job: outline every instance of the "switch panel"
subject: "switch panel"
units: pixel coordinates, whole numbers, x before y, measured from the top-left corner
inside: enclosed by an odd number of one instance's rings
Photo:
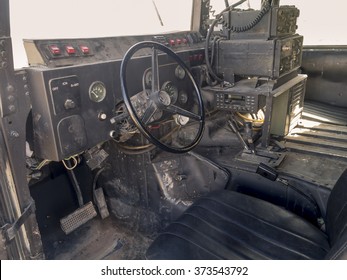
[[[79,109],[81,104],[80,95],[80,85],[77,76],[72,76],[68,77],[60,78],[56,79],[52,79],[49,84],[53,100],[54,107],[54,111],[55,115],[58,115],[65,112],[66,110],[70,110]]]

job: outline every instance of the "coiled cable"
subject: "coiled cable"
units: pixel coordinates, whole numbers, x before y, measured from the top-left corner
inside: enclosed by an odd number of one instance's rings
[[[247,24],[248,25],[240,26],[227,26],[229,25],[225,23],[225,21],[222,22],[223,26],[228,28],[228,30],[232,32],[239,33],[245,32],[255,27],[264,17],[271,9],[271,2],[272,1],[268,0],[263,6],[259,13],[254,20]]]
[[[216,18],[212,23],[209,29],[206,37],[205,54],[206,60],[206,64],[208,71],[210,75],[215,81],[219,82],[223,82],[223,79],[216,74],[212,68],[212,66],[210,60],[208,59],[209,57],[209,46],[211,37],[215,27],[219,22],[224,12],[230,11],[231,10],[247,1],[248,0],[241,0],[236,3],[226,8],[220,13],[216,16]]]
[[[213,62],[208,59],[209,55],[209,50],[210,40],[215,27],[217,24],[221,24],[230,31],[239,33],[241,32],[245,32],[251,29],[256,26],[271,9],[272,5],[272,0],[265,0],[262,6],[262,9],[254,20],[248,24],[244,26],[230,26],[222,17],[224,13],[232,10],[236,7],[242,4],[248,0],[241,0],[234,4],[229,6],[216,16],[215,20],[212,23],[208,31],[206,38],[205,54],[206,60],[206,64],[208,71],[209,75],[217,82],[223,82],[223,79],[217,75],[214,71],[212,67]],[[209,8],[210,12],[213,8]]]

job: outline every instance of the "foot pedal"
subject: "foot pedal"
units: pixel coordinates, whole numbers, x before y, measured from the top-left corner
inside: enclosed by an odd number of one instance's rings
[[[97,216],[97,215],[96,211],[92,202],[89,202],[78,209],[69,215],[65,217],[60,220],[62,230],[66,233],[64,234],[69,234],[75,230],[79,227],[87,222],[93,218]]]
[[[98,208],[101,218],[104,219],[108,217],[110,215],[108,210],[104,193],[102,188],[97,188],[99,189],[95,189],[94,194],[95,202]]]

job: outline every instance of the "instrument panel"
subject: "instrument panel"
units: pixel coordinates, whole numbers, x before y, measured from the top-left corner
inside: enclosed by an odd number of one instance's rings
[[[58,161],[73,156],[111,139],[114,135],[116,127],[112,120],[115,116],[116,105],[122,101],[119,73],[121,60],[126,51],[134,43],[134,39],[151,39],[155,36],[148,36],[148,38],[130,37],[124,37],[84,40],[83,46],[89,48],[89,53],[85,57],[79,50],[77,54],[70,54],[66,53],[59,58],[54,57],[54,53],[47,47],[52,45],[59,46],[60,54],[65,50],[66,40],[32,41],[31,47],[27,51],[33,55],[33,48],[37,56],[29,56],[29,61],[37,66],[27,68],[28,78],[31,88],[34,140],[34,150],[37,157],[54,161]],[[189,99],[189,94],[190,89],[186,87],[186,74],[164,54],[159,54],[159,60],[160,82],[162,89],[168,92],[173,102],[181,102],[186,103]],[[150,84],[151,80],[150,74],[151,61],[150,50],[139,52],[131,64],[129,79],[129,92],[136,94],[144,90],[144,81]],[[203,56],[203,42],[192,43],[187,39],[186,45],[178,45],[170,46],[170,38],[182,37],[182,33],[176,34],[166,35],[169,46],[173,48],[186,63],[191,66],[202,64],[204,60]],[[113,41],[114,48],[101,48],[99,53],[96,47],[102,40]],[[71,40],[67,42],[76,48],[82,48],[77,39],[74,44]]]

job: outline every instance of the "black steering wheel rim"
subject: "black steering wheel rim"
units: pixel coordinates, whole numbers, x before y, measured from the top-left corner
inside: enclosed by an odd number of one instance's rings
[[[134,45],[128,50],[123,59],[121,64],[120,73],[122,96],[130,117],[141,133],[154,145],[165,151],[173,153],[184,153],[188,152],[198,145],[202,137],[204,129],[205,119],[204,107],[202,98],[201,91],[188,67],[180,57],[170,49],[160,43],[148,41],[144,41]],[[135,109],[131,102],[127,86],[127,69],[128,63],[135,53],[144,48],[153,48],[153,57],[157,49],[168,55],[185,70],[194,88],[196,94],[199,112],[199,128],[195,138],[192,142],[185,146],[177,148],[167,145],[154,137],[146,127],[137,114]],[[159,65],[157,70],[159,73]]]

